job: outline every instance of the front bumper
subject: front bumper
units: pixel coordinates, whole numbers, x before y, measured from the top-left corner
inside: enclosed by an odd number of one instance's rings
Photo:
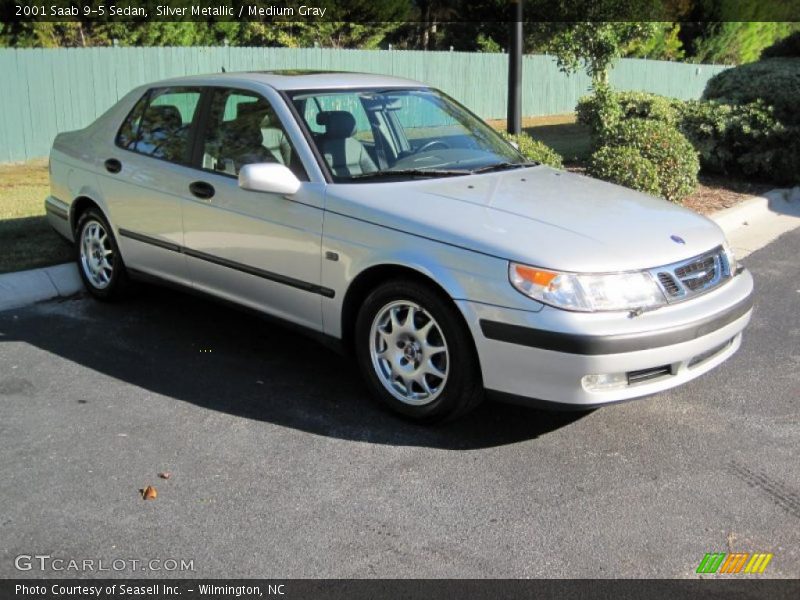
[[[741,343],[741,333],[751,318],[753,281],[746,269],[720,288],[689,301],[632,317],[625,313],[575,313],[547,307],[538,312],[519,311],[465,301],[457,302],[471,328],[479,355],[485,388],[494,397],[535,405],[544,402],[570,408],[584,409],[647,395],[680,385],[716,367],[736,352]],[[625,381],[609,389],[596,389],[584,383],[586,375],[620,375]]]

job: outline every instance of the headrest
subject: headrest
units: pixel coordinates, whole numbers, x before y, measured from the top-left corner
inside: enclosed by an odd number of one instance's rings
[[[150,105],[142,119],[152,127],[164,129],[176,129],[181,127],[183,123],[180,112],[175,106],[169,105]]]
[[[316,118],[317,124],[325,126],[325,135],[328,137],[338,139],[351,137],[355,133],[356,123],[354,116],[350,113],[346,111],[323,111],[318,113]]]
[[[244,102],[237,104],[236,113],[236,120],[241,120],[245,119],[249,121],[257,121],[259,125],[263,121],[264,121],[270,111],[270,107],[264,102],[259,100],[254,102]]]

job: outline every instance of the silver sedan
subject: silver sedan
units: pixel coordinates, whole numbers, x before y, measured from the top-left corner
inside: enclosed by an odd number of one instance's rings
[[[487,395],[511,401],[581,409],[647,395],[684,383],[721,364],[736,351],[751,315],[753,278],[734,258],[720,229],[712,221],[680,207],[621,187],[531,163],[476,116],[443,93],[414,81],[373,75],[292,71],[235,73],[174,79],[136,88],[86,129],[57,135],[50,157],[51,195],[45,202],[51,224],[75,244],[80,273],[89,292],[101,301],[120,297],[132,277],[174,283],[281,319],[336,345],[357,361],[374,396],[395,411],[419,421],[431,422],[464,414]]]

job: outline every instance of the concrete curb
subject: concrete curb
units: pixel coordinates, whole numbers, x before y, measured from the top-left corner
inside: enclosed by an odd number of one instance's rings
[[[771,242],[783,233],[800,226],[800,186],[790,189],[778,189],[768,192],[763,196],[753,197],[733,207],[719,211],[710,216],[724,231],[737,257],[742,258]],[[0,275],[0,311],[7,310],[58,297],[68,297],[84,289],[75,263],[67,263],[50,267]]]
[[[724,231],[734,252],[738,258],[742,258],[774,241],[780,235],[800,226],[800,187],[786,189],[777,189],[769,191],[762,196],[756,196],[744,201],[737,205],[717,212],[710,216]]]
[[[0,311],[7,310],[58,297],[66,297],[76,294],[84,288],[78,272],[77,267],[73,262],[49,267],[0,275]]]

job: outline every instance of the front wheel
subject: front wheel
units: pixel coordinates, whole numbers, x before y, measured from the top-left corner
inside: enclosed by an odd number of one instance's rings
[[[93,296],[101,300],[111,300],[120,296],[127,281],[124,264],[111,228],[104,216],[96,209],[90,208],[80,216],[76,230],[76,250],[79,272],[86,288]]]
[[[383,403],[398,413],[419,421],[432,422],[456,418],[478,405],[484,396],[478,361],[472,341],[460,316],[448,301],[431,288],[412,280],[399,280],[385,283],[374,290],[363,303],[356,322],[356,353],[361,370],[374,395]]]

